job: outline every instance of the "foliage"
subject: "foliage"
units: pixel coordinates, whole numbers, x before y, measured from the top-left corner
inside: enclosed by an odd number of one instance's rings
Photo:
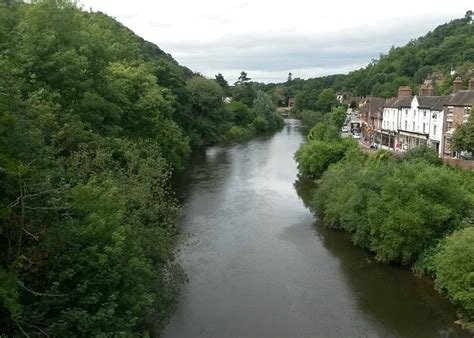
[[[299,173],[303,176],[317,178],[321,176],[327,169],[330,165],[339,161],[343,158],[346,153],[357,146],[351,139],[346,139],[342,141],[332,142],[317,140],[312,140],[301,146],[295,154],[295,158],[298,164]]]
[[[317,104],[317,108],[322,111],[330,111],[332,107],[336,106],[336,95],[333,89],[328,88],[321,91],[321,92],[318,96]]]
[[[170,186],[172,171],[182,168],[193,146],[257,133],[256,125],[265,125],[264,131],[277,128],[282,121],[265,99],[260,97],[258,118],[253,106],[256,90],[247,77],[241,86],[250,88],[249,105],[239,102],[225,106],[222,99],[228,89],[222,76],[210,80],[194,74],[156,46],[142,39],[113,19],[103,14],[81,11],[72,0],[42,0],[27,4],[15,1],[0,5],[0,320],[0,335],[98,336],[134,336],[146,334],[151,326],[159,328],[165,324],[175,304],[184,275],[174,260],[179,208]]]
[[[337,128],[339,129],[343,126],[346,119],[346,108],[344,107],[337,107],[332,109],[330,113],[327,115],[328,117],[329,122]]]
[[[299,117],[303,122],[304,123],[309,126],[313,126],[320,122],[324,121],[324,115],[322,112],[307,110],[305,110],[298,114]]]
[[[254,107],[257,117],[257,118],[264,119],[267,123],[267,130],[275,130],[282,127],[284,123],[282,118],[276,111],[276,107],[269,96],[265,92],[259,91],[256,98],[254,102]],[[257,128],[257,130],[262,130],[262,128]]]
[[[220,85],[223,90],[225,95],[228,95],[229,93],[229,85],[227,81],[221,73],[218,73],[215,77],[216,82]]]
[[[325,122],[321,122],[321,123],[316,124],[310,131],[307,136],[308,140],[332,141],[336,141],[340,139],[340,129],[334,125],[330,123]]]
[[[462,307],[466,312],[466,319],[471,322],[471,329],[474,318],[474,227],[469,227],[457,231],[447,237],[441,251],[436,258],[436,287],[441,290],[446,292],[449,298],[456,304]]]
[[[249,138],[255,134],[255,128],[244,128],[240,126],[233,126],[228,130],[226,134],[225,139],[229,141],[240,140],[244,140]]]
[[[232,89],[232,94],[233,100],[242,102],[247,105],[247,106],[252,107],[255,99],[256,99],[257,95],[257,90],[254,85],[253,83],[243,82],[245,83],[237,83]]]
[[[437,153],[434,149],[424,145],[417,147],[413,148],[404,153],[403,158],[404,161],[424,161],[437,166],[441,166],[443,163],[442,159],[440,159]]]
[[[224,105],[222,98],[224,94],[223,90],[215,80],[210,80],[200,76],[196,76],[187,81],[186,87],[189,92],[191,107],[193,114],[192,130],[194,130],[195,142],[199,144],[208,144],[220,141],[230,125],[231,116],[225,114]]]
[[[375,252],[379,261],[407,264],[413,263],[424,250],[436,240],[456,228],[463,218],[467,217],[472,204],[472,195],[465,189],[461,175],[455,175],[448,167],[437,167],[421,162],[415,163],[403,163],[389,176],[383,179],[382,188],[379,194],[370,199],[368,210],[368,222],[371,229],[371,243],[370,248]]]
[[[467,122],[462,124],[457,127],[453,135],[451,143],[453,149],[471,152],[474,152],[474,115],[471,108],[471,112]]]
[[[233,118],[233,122],[238,126],[246,126],[252,123],[256,117],[256,112],[244,103],[239,101],[233,101],[225,106],[225,108]]]
[[[401,159],[397,158],[385,151],[378,151],[375,156],[364,155],[359,151],[347,151],[344,157],[330,157],[332,148],[337,141],[326,141],[318,140],[309,142],[301,147],[296,156],[300,174],[321,178],[320,184],[314,193],[310,208],[316,212],[325,226],[346,231],[350,234],[355,244],[374,252],[378,261],[406,265],[414,264],[414,272],[434,278],[439,289],[446,291],[455,304],[459,305],[467,315],[467,320],[472,321],[473,316],[472,279],[469,274],[473,271],[472,245],[473,239],[472,224],[474,205],[474,186],[471,172],[452,168],[441,164],[429,148],[422,148],[409,152]],[[331,161],[336,164],[327,165]]]

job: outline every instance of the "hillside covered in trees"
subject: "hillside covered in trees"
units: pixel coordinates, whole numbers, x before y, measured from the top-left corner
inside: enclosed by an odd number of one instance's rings
[[[205,78],[178,64],[172,57],[104,14],[84,12],[69,0],[46,0],[25,4],[19,1],[2,1],[0,7],[0,335],[75,336],[128,336],[151,332],[151,323],[159,329],[167,321],[184,275],[174,260],[174,245],[179,207],[169,182],[173,171],[182,168],[192,148],[254,133],[278,128],[282,123],[270,98],[261,91],[253,102],[223,104],[224,90],[217,81]]]
[[[410,86],[416,91],[425,79],[431,80],[434,85],[436,95],[447,94],[451,91],[452,82],[457,75],[463,77],[466,86],[470,77],[474,76],[474,27],[472,19],[472,11],[468,11],[464,17],[441,25],[424,36],[412,40],[403,47],[392,47],[387,54],[381,54],[379,59],[372,60],[366,67],[353,71],[346,75],[339,74],[309,79],[289,78],[287,82],[279,84],[266,84],[266,90],[282,105],[287,104],[289,97],[296,97],[296,110],[328,111],[325,105],[327,101],[324,97],[333,96],[337,93],[341,93],[347,96],[363,96],[370,95],[384,97],[396,96],[398,87],[404,85]]]

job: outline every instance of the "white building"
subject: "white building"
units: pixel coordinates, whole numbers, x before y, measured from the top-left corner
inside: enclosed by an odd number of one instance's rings
[[[422,145],[427,145],[435,149],[440,156],[443,149],[441,145],[442,139],[443,117],[443,106],[450,98],[446,96],[416,96],[412,98],[409,108],[407,104],[400,106],[399,110],[400,114],[398,130],[399,135],[398,140],[400,145],[400,149],[407,150]]]
[[[445,96],[416,96],[406,95],[408,92],[405,87],[401,96],[385,105],[383,111],[382,145],[386,146],[392,149],[403,151],[422,145],[427,145],[436,149],[437,153],[442,154],[443,117],[444,119],[443,104],[449,101],[449,97]]]

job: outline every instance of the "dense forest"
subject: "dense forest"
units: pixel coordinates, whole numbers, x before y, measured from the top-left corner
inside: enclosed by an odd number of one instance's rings
[[[0,9],[0,335],[79,336],[126,336],[151,333],[164,325],[172,309],[184,275],[173,258],[179,208],[170,185],[170,177],[183,166],[192,148],[280,128],[282,122],[270,97],[257,90],[251,101],[235,100],[230,106],[223,103],[226,89],[216,80],[203,77],[182,66],[152,43],[147,42],[113,19],[103,14],[83,11],[70,0],[44,0],[26,4],[19,1],[1,1]]]
[[[309,79],[291,78],[291,72],[286,83],[264,85],[265,89],[275,100],[280,105],[287,105],[289,97],[296,97],[296,111],[329,111],[328,105],[338,92],[346,96],[363,96],[370,95],[384,97],[396,96],[398,87],[404,85],[412,86],[415,93],[424,80],[431,80],[435,88],[435,95],[450,94],[452,83],[456,76],[460,76],[464,79],[466,87],[470,77],[474,76],[474,27],[472,19],[472,11],[468,11],[464,17],[441,25],[424,36],[412,40],[403,47],[392,47],[387,54],[381,54],[378,59],[373,59],[366,67],[353,71],[346,75],[339,74]],[[332,105],[336,104],[334,98]]]

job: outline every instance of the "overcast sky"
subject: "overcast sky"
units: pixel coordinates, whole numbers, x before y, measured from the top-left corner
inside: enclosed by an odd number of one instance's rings
[[[245,70],[253,80],[264,82],[285,82],[289,71],[296,77],[307,78],[350,71],[364,66],[381,53],[386,53],[392,45],[400,46],[417,37],[452,19],[463,17],[466,11],[474,8],[473,0],[436,1],[414,0],[382,1],[318,0],[255,0],[251,1],[239,0],[232,1],[218,0],[171,0],[167,1],[139,0],[78,0],[84,8],[103,12],[113,17],[147,40],[151,41],[170,54],[181,64],[210,77],[221,72],[230,83],[235,82],[241,70]]]

